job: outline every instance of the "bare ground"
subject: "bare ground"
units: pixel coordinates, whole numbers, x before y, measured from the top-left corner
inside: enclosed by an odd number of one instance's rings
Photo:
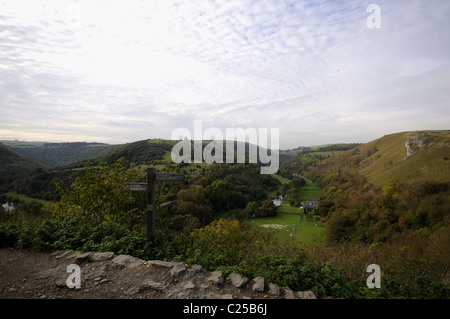
[[[237,280],[228,278],[221,278],[218,272],[209,272],[197,265],[189,267],[182,263],[154,261],[147,261],[124,255],[116,255],[107,252],[101,253],[83,253],[74,251],[41,252],[25,250],[0,249],[0,298],[5,299],[152,299],[245,299],[249,298],[274,299],[304,299],[315,298],[312,292],[294,292],[288,289],[280,288],[278,294],[276,285],[262,284],[262,290],[256,288],[255,281],[237,276]],[[80,270],[80,288],[68,288],[67,279],[73,274],[67,267],[73,264],[78,265]],[[241,278],[244,283],[238,283]]]

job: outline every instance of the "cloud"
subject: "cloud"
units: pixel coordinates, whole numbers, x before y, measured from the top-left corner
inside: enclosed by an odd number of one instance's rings
[[[436,0],[431,4],[401,0],[377,2],[381,9],[381,29],[369,29],[366,24],[368,2],[320,1],[127,1],[69,1],[35,2],[25,5],[18,0],[0,3],[0,123],[2,136],[20,136],[27,139],[46,138],[71,140],[126,141],[156,137],[169,137],[172,130],[181,126],[189,127],[198,118],[211,127],[279,127],[282,148],[331,142],[337,136],[343,141],[357,142],[359,138],[372,139],[401,129],[414,130],[418,126],[445,129],[445,123],[450,119],[447,106],[450,51],[446,24],[450,16],[450,3]]]

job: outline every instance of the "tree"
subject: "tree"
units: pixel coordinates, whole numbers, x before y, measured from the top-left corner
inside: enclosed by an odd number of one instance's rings
[[[209,185],[206,189],[207,196],[212,208],[217,212],[225,212],[232,209],[239,208],[244,208],[247,202],[246,200],[246,196],[240,191],[238,186],[235,186],[228,182],[222,180],[218,180]]]
[[[248,202],[246,208],[245,207],[244,211],[247,217],[252,217],[256,216],[258,209],[258,204],[254,201],[250,201],[252,202]]]
[[[268,199],[264,201],[263,201],[262,205],[259,209],[260,213],[261,216],[270,217],[274,217],[276,214],[276,206],[274,205],[272,200]]]
[[[352,215],[351,211],[347,210],[340,210],[334,212],[327,220],[326,224],[327,228],[327,240],[330,242],[340,242],[350,240],[354,232],[354,223],[352,219]]]
[[[16,211],[21,211],[27,214],[29,214],[35,216],[35,217],[40,215],[42,211],[43,205],[43,204],[38,202],[34,200],[31,201],[25,202],[24,202],[18,205],[16,209],[18,210]]]
[[[186,189],[180,190],[177,195],[178,204],[175,210],[175,215],[190,215],[195,217],[199,220],[202,225],[206,225],[211,220],[212,216],[212,211],[211,207],[207,203],[205,196],[205,190],[203,186],[199,185],[193,185]]]
[[[65,218],[69,217],[81,222],[97,224],[103,222],[115,222],[127,225],[131,227],[142,224],[143,219],[145,215],[144,197],[141,193],[127,191],[123,189],[123,183],[134,181],[137,176],[137,172],[133,170],[127,170],[124,159],[125,158],[121,158],[111,167],[102,162],[97,168],[89,165],[85,166],[85,174],[76,178],[74,182],[68,186],[61,182],[56,183],[57,189],[61,194],[61,198],[54,207],[53,214],[55,218]]]
[[[383,194],[388,195],[393,195],[399,191],[400,187],[400,183],[398,180],[394,179],[389,179],[385,181],[385,186],[382,188]]]
[[[335,204],[332,200],[328,199],[321,200],[318,206],[318,212],[321,217],[327,217],[328,213],[330,212],[331,208],[335,206]]]

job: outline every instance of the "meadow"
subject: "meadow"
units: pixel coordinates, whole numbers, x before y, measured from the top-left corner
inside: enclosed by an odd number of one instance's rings
[[[299,200],[304,201],[311,199],[320,199],[323,194],[324,193],[322,189],[318,188],[315,184],[308,180],[306,180],[306,185],[302,186],[300,193],[300,197]]]
[[[273,217],[257,218],[249,220],[249,226],[257,226],[262,229],[272,229],[278,231],[278,238],[281,242],[286,240],[297,241],[306,244],[314,242],[326,242],[326,230],[324,226],[317,226],[315,222],[310,221],[306,221],[305,215],[303,209],[289,205],[287,202],[283,202],[277,209],[277,215]],[[324,191],[308,180],[305,180],[306,184],[301,187],[299,201],[305,201],[309,199],[320,199]],[[291,180],[276,174],[272,174],[273,177],[278,179],[281,183],[277,191],[281,191],[284,185],[289,184]],[[276,190],[270,194],[271,197],[275,197]]]
[[[277,231],[277,236],[279,241],[282,242],[287,240],[296,241],[306,244],[317,242],[325,242],[326,238],[326,228],[323,226],[316,226],[316,223],[311,221],[306,221],[306,219],[302,209],[288,205],[284,203],[278,209],[276,217],[255,218],[248,221],[249,225],[253,227],[257,226],[261,229],[271,229]]]

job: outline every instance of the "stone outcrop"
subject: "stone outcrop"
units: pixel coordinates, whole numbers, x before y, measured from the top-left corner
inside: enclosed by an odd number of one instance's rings
[[[405,159],[411,156],[420,150],[427,146],[427,142],[428,138],[432,136],[434,134],[430,133],[422,132],[418,132],[413,134],[406,137],[405,147],[406,149],[406,156],[403,158]]]

